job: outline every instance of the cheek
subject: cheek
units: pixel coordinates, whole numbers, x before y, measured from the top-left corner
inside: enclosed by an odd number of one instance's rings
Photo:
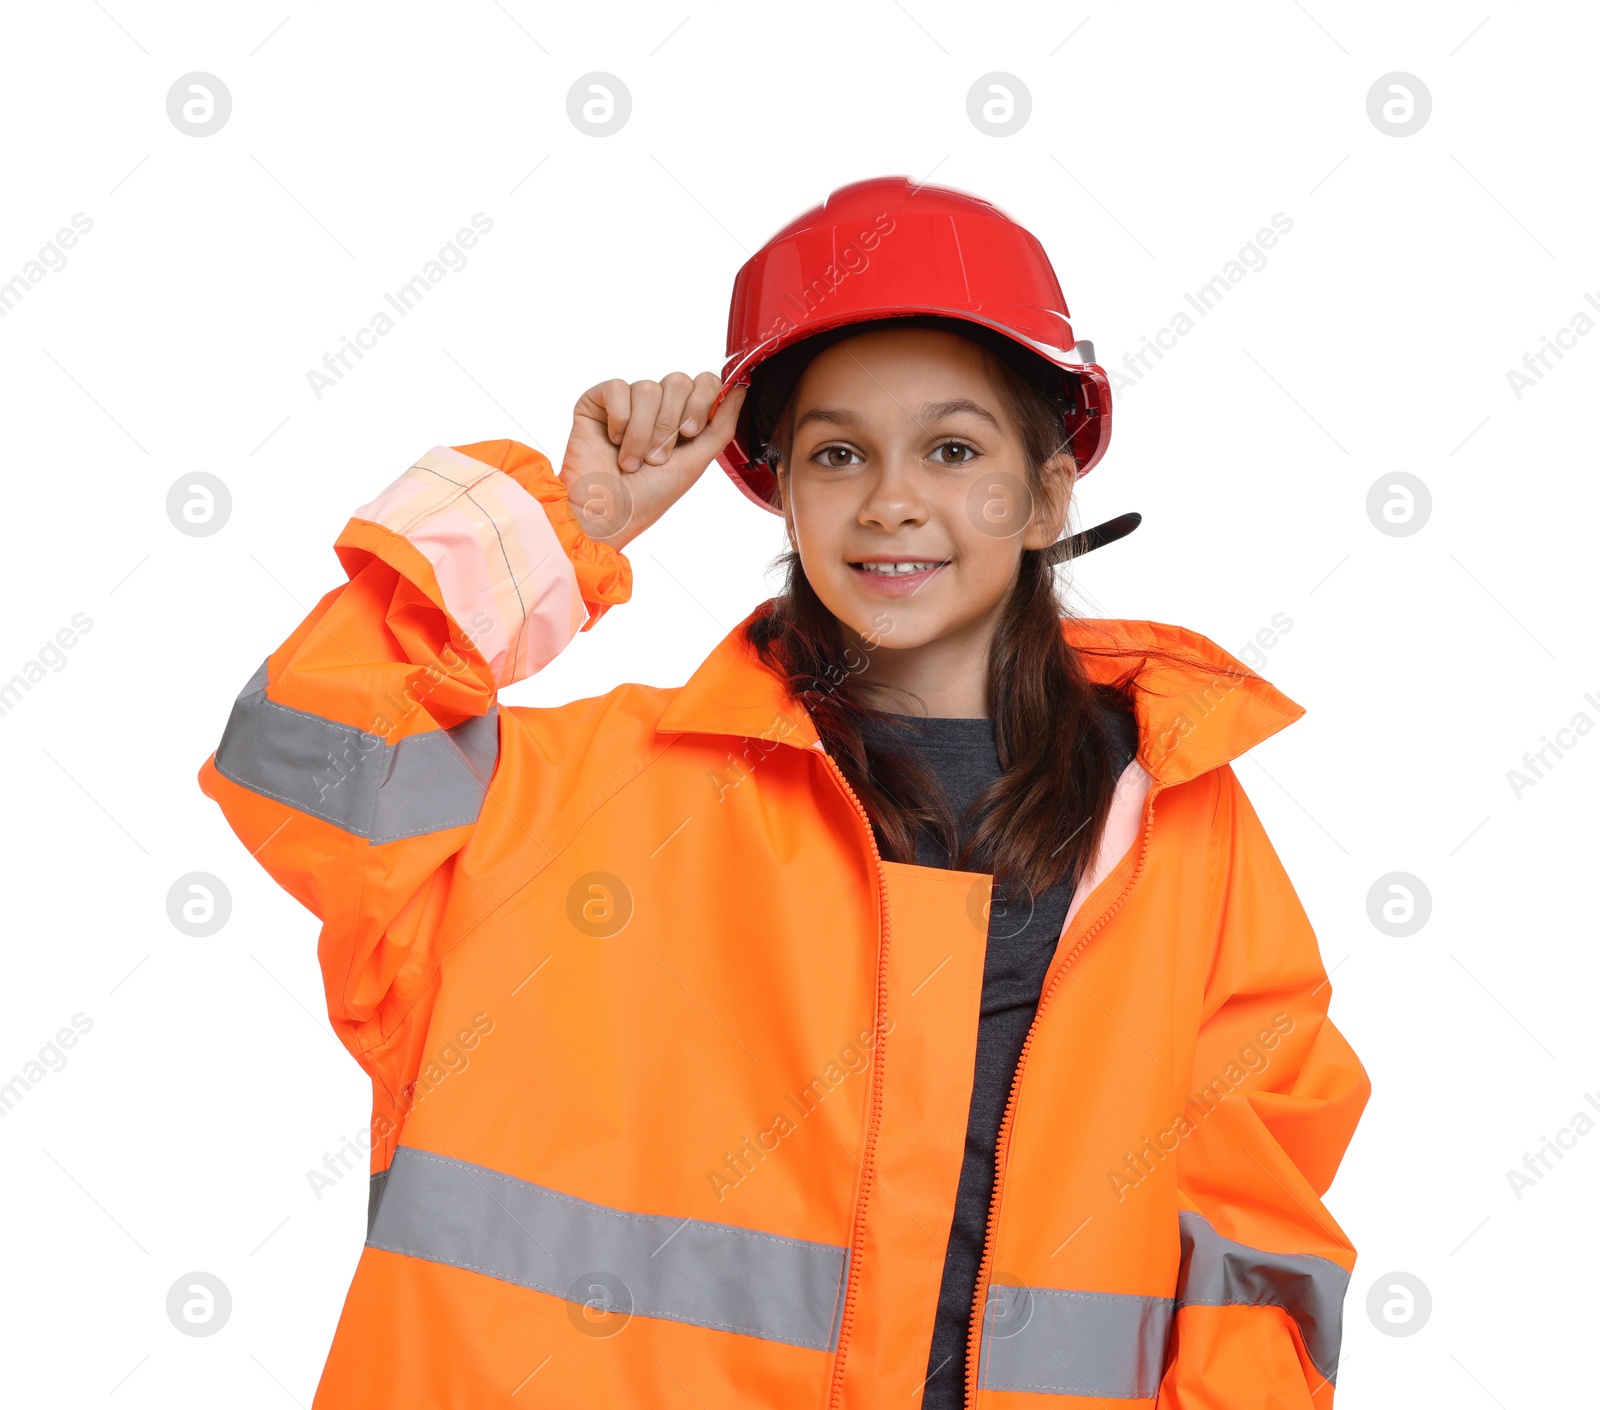
[[[1008,589],[1016,570],[1020,555],[1019,540],[1015,537],[1001,537],[972,531],[958,542],[962,565],[961,580],[974,609],[985,610]]]
[[[846,593],[853,582],[843,560],[844,506],[829,504],[830,495],[816,493],[815,487],[801,485],[797,490],[791,485],[790,510],[786,527],[793,547],[799,556],[803,572],[826,607],[837,616],[845,603]]]
[[[841,559],[843,539],[853,521],[856,507],[844,491],[848,487],[819,485],[803,478],[798,481],[791,478],[787,486],[790,495],[792,535],[804,561],[814,570],[827,571]]]
[[[1034,493],[1027,479],[1009,461],[1011,457],[996,457],[997,463],[975,473],[965,486],[962,502],[951,506],[951,524],[963,523],[972,531],[963,538],[977,537],[1020,549],[1020,541],[1034,513]]]
[[[961,565],[961,574],[968,590],[992,586],[997,592],[1013,575],[1021,552],[1021,532],[1026,519],[1009,484],[976,479],[953,489],[940,505],[939,512]]]
[[[816,543],[820,534],[815,515],[808,512],[802,498],[798,500],[792,497],[787,501],[786,530],[790,545],[805,562],[817,557]]]

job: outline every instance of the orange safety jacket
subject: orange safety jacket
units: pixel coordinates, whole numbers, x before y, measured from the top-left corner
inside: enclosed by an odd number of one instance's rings
[[[991,878],[882,860],[866,815],[803,710],[733,631],[677,690],[630,684],[552,709],[497,706],[496,690],[533,673],[632,590],[627,559],[582,534],[547,459],[504,440],[430,451],[348,524],[335,546],[349,581],[329,593],[246,685],[199,780],[253,856],[322,922],[319,957],[335,1031],[373,1081],[370,1228],[314,1403],[326,1410],[556,1405],[873,1410],[919,1404],[967,1126]],[[1100,854],[1073,899],[1006,1108],[966,1369],[968,1403],[981,1408],[1330,1406],[1353,1247],[1321,1203],[1370,1091],[1365,1072],[1327,1016],[1329,985],[1307,917],[1229,763],[1304,711],[1202,635],[1154,622],[1066,620],[1069,641],[1116,648],[1084,666],[1106,679],[1156,647],[1187,653],[1196,667],[1145,661],[1137,757],[1122,777]]]

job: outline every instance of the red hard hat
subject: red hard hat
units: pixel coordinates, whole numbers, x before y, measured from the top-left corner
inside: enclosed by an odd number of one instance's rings
[[[815,336],[854,324],[904,316],[959,321],[1040,386],[1040,376],[1062,408],[1067,443],[1082,477],[1105,453],[1112,425],[1109,379],[1093,359],[1092,344],[1075,341],[1062,291],[1045,251],[1034,236],[988,201],[952,188],[916,184],[901,175],[860,181],[835,190],[826,201],[786,225],[743,265],[735,279],[729,317],[724,387],[752,383],[752,374],[777,354]],[[740,489],[760,506],[779,513],[777,484],[754,430],[758,399],[752,386],[734,434],[718,460]]]

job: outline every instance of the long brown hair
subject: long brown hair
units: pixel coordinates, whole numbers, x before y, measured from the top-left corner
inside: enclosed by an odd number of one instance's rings
[[[989,652],[987,698],[1002,774],[972,805],[980,818],[965,847],[958,847],[957,821],[936,779],[913,755],[865,738],[890,739],[908,729],[878,704],[886,690],[861,679],[868,648],[846,643],[841,625],[816,594],[793,550],[776,560],[786,571],[785,591],[746,627],[747,639],[765,664],[785,680],[789,694],[806,708],[823,743],[880,832],[889,860],[913,861],[919,829],[940,840],[954,869],[993,872],[997,890],[1037,896],[1054,884],[1082,876],[1099,845],[1118,775],[1113,715],[1132,712],[1137,663],[1108,684],[1091,680],[1063,632],[1061,619],[1068,614],[1059,596],[1053,569],[1038,550],[1023,550],[1019,575],[993,636]],[[977,343],[1023,441],[1033,498],[1071,492],[1072,471],[1049,463],[1064,450],[1061,402],[993,343],[956,324],[953,330]],[[812,338],[784,371],[783,405],[766,439],[769,460],[787,467],[792,446],[793,389],[800,370],[826,343]],[[848,329],[847,337],[879,325],[865,324]]]

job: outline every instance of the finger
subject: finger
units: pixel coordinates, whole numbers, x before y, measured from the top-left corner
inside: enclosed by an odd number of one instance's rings
[[[693,381],[683,372],[672,372],[662,379],[662,398],[651,434],[650,448],[645,457],[648,462],[654,464],[664,463],[676,442],[688,398],[693,389]]]
[[[631,394],[629,384],[619,378],[614,378],[588,389],[581,397],[575,407],[575,416],[599,421],[605,424],[608,438],[614,445],[620,442],[629,418]]]
[[[703,372],[695,379],[692,391],[684,409],[684,416],[679,429],[682,436],[691,437],[698,433],[708,417],[712,405],[721,389],[721,380],[712,372]]]
[[[730,388],[704,431],[679,447],[679,453],[684,459],[684,463],[696,471],[702,470],[723,450],[734,434],[738,418],[748,387],[742,384]]]
[[[631,384],[630,414],[619,448],[619,465],[622,470],[631,472],[638,469],[648,447],[662,393],[661,384],[651,381],[641,381]]]

